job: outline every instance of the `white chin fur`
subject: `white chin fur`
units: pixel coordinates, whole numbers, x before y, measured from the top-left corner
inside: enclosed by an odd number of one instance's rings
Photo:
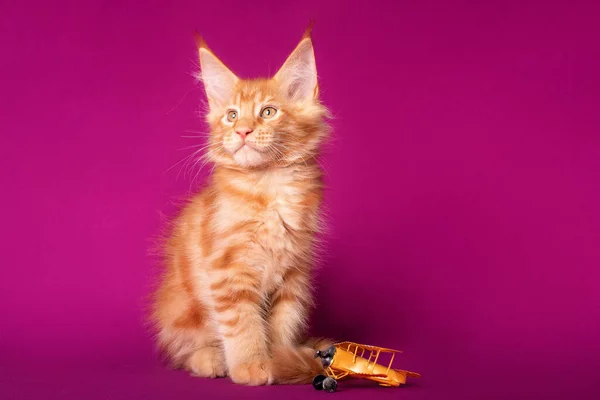
[[[236,152],[233,156],[234,160],[241,166],[246,167],[261,165],[260,164],[264,162],[262,154],[257,151],[253,149],[246,145]]]

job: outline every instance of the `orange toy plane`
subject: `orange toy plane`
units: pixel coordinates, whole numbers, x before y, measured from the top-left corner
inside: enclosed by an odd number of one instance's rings
[[[406,383],[406,377],[419,378],[420,374],[403,370],[393,369],[392,365],[396,353],[401,353],[401,351],[374,346],[359,344],[352,342],[346,341],[337,343],[324,350],[315,352],[315,359],[320,357],[326,375],[317,375],[313,380],[313,387],[318,390],[323,390],[327,392],[334,392],[337,388],[337,381],[346,377],[350,377],[371,380],[377,382],[380,386],[391,387],[398,387]],[[386,365],[376,363],[382,353],[391,354],[391,359]]]

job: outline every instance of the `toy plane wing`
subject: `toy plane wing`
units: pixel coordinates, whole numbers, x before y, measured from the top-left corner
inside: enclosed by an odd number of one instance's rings
[[[350,376],[357,378],[385,378],[388,376],[385,374],[381,374],[363,373],[349,373],[349,377]]]
[[[396,372],[403,374],[408,377],[415,378],[419,378],[422,376],[418,373],[412,372],[411,371],[401,370],[395,369]]]
[[[343,347],[347,347],[349,346],[351,347],[356,346],[359,348],[374,351],[379,351],[397,353],[402,353],[402,351],[398,350],[380,347],[376,346],[366,345],[348,341],[344,341],[344,342],[335,343],[335,346]]]

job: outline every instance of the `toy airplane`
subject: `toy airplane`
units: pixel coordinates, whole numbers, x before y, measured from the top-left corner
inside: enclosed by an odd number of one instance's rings
[[[316,351],[315,358],[320,358],[326,375],[317,375],[313,380],[313,387],[317,390],[323,390],[327,392],[334,392],[337,388],[337,381],[346,377],[366,379],[378,382],[380,386],[391,387],[398,387],[406,383],[406,377],[419,378],[421,374],[391,368],[396,353],[401,353],[401,351],[374,346],[366,345],[346,341],[337,343],[322,351]],[[391,353],[391,359],[387,365],[377,363],[381,353]]]

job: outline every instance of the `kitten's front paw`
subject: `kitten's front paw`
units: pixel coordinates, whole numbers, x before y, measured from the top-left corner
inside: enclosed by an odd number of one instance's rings
[[[256,360],[247,363],[243,363],[233,366],[230,371],[230,377],[234,383],[255,386],[270,384],[270,362],[266,360]]]

